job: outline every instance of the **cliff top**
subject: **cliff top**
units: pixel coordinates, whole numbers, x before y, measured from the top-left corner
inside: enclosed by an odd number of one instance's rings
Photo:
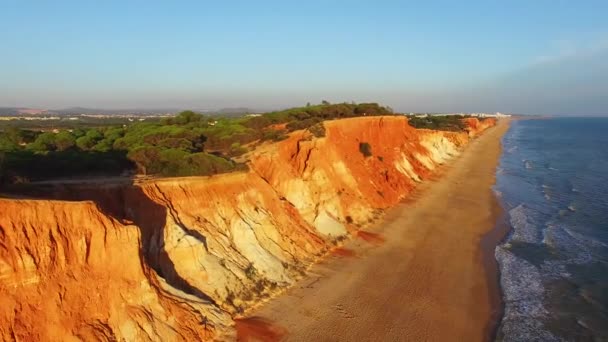
[[[388,120],[388,116],[394,116],[394,120],[403,120],[404,116],[394,115],[390,109],[374,103],[356,104],[322,104],[236,118],[217,118],[204,116],[190,111],[185,111],[176,116],[154,123],[136,123],[126,126],[115,126],[67,129],[55,132],[39,132],[15,129],[9,129],[0,133],[0,184],[14,184],[35,182],[39,184],[52,183],[123,182],[127,180],[138,182],[146,181],[151,175],[155,178],[162,177],[204,176],[246,170],[249,155],[260,148],[285,139],[294,132],[303,130],[315,137],[324,137],[327,125],[348,124],[340,119],[363,120],[371,116],[379,116]],[[457,131],[470,129],[472,120],[454,117],[434,117],[431,124],[412,117],[412,125],[418,128],[428,128]]]

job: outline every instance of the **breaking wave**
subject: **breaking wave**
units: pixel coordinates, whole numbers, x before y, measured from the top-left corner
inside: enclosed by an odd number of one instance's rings
[[[529,222],[530,213],[531,209],[527,208],[522,204],[521,204],[509,211],[509,219],[512,229],[512,233],[509,239],[512,242],[516,242],[539,243],[541,240],[541,234],[531,222]]]
[[[502,289],[505,308],[498,335],[498,339],[504,341],[563,341],[544,326],[551,314],[544,305],[546,294],[545,284],[551,281],[570,278],[572,276],[568,271],[568,267],[572,265],[583,265],[594,261],[589,246],[605,248],[607,244],[573,231],[566,226],[555,223],[549,223],[542,227],[534,224],[531,218],[535,211],[521,204],[509,211],[509,220],[512,228],[512,232],[504,243],[496,248],[495,255],[501,274],[500,284]],[[540,261],[535,257],[513,251],[520,243],[529,244],[534,244],[546,250],[546,255],[552,255]]]
[[[589,133],[591,126],[580,127],[575,138],[571,138],[572,131],[563,131],[577,122],[571,121],[567,125],[557,119],[542,121],[517,121],[503,140],[505,154],[502,155],[495,190],[507,212],[511,230],[505,241],[494,249],[500,272],[500,282],[505,306],[504,314],[496,335],[499,341],[558,341],[595,340],[608,341],[608,296],[608,233],[605,225],[608,219],[608,185],[604,175],[608,174],[608,152],[601,147],[608,145],[608,119],[598,123],[595,135]]]
[[[543,304],[542,300],[544,296],[545,290],[542,284],[542,278],[538,268],[525,260],[516,256],[503,246],[499,246],[494,253],[501,271],[501,276],[500,280],[505,308],[499,332],[497,338],[503,341],[561,341],[544,327],[543,320],[547,317],[548,313]]]

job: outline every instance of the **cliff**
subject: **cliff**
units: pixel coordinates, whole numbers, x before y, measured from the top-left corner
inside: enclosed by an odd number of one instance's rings
[[[460,133],[418,130],[409,126],[404,117],[360,117],[326,122],[324,136],[317,137],[308,131],[293,132],[286,140],[261,146],[249,154],[250,171],[206,177],[181,178],[100,185],[55,185],[47,189],[45,200],[0,199],[0,334],[3,340],[196,340],[223,340],[233,338],[232,317],[262,298],[292,283],[303,275],[308,266],[342,240],[381,216],[382,211],[404,199],[418,183],[432,175],[436,167],[458,154],[471,138],[494,124],[493,120],[468,119],[468,131]]]
[[[172,288],[161,279],[153,275],[141,254],[141,234],[136,226],[124,225],[102,213],[93,202],[76,202],[17,200],[0,200],[0,331],[1,340],[40,341],[69,340],[113,340],[117,337],[129,340],[157,340],[161,337],[166,340],[199,340],[212,336],[197,313],[201,306],[217,322],[229,322],[225,314],[197,298]]]

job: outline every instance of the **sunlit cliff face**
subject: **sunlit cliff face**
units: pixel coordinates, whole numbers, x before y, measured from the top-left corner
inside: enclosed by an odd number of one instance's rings
[[[407,197],[416,184],[428,178],[438,166],[457,155],[470,139],[495,123],[491,120],[468,119],[468,131],[459,133],[419,130],[410,127],[404,117],[360,117],[326,122],[325,136],[317,137],[306,131],[294,132],[287,140],[261,146],[250,153],[250,171],[206,177],[179,178],[149,181],[133,185],[89,185],[57,186],[50,191],[48,200],[0,199],[0,335],[3,340],[202,340],[232,338],[233,317],[260,299],[292,283],[303,275],[308,266],[339,242],[380,217],[382,211]]]

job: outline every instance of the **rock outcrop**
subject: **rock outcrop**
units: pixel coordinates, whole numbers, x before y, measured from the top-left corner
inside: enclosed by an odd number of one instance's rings
[[[135,183],[55,185],[46,190],[46,199],[34,200],[0,199],[0,335],[3,340],[153,340],[224,340],[233,338],[232,317],[275,290],[289,285],[302,276],[308,266],[343,239],[379,217],[383,210],[405,198],[417,184],[430,176],[438,166],[458,154],[471,138],[494,124],[494,120],[467,119],[468,131],[459,133],[419,130],[410,127],[404,117],[361,117],[325,122],[325,136],[317,137],[308,131],[293,132],[286,140],[261,146],[249,154],[250,171],[206,177],[194,177],[144,181]]]

